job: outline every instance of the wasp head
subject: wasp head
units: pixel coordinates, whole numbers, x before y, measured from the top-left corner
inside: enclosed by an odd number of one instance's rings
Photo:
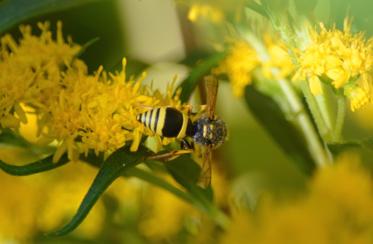
[[[225,141],[227,134],[227,129],[225,124],[222,120],[218,119],[210,119],[206,117],[203,117],[199,119],[194,123],[194,133],[193,138],[196,143],[199,144],[207,146],[211,146],[215,148],[219,146]]]

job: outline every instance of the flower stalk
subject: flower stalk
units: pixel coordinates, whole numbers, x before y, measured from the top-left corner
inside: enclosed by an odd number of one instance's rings
[[[308,115],[298,95],[295,91],[292,85],[287,80],[283,79],[278,79],[278,83],[288,102],[292,112],[294,113],[296,121],[300,128],[302,133],[303,134],[310,152],[316,163],[319,168],[325,167],[327,165],[331,163],[331,161],[326,151],[326,148],[322,146],[317,133],[311,121],[311,119]]]

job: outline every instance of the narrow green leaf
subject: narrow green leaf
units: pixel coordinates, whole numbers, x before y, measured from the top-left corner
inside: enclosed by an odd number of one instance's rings
[[[50,156],[44,159],[29,164],[18,166],[19,165],[14,165],[8,164],[0,160],[0,168],[5,172],[11,175],[21,176],[25,176],[43,172],[51,170],[62,166],[69,162],[69,161],[66,155],[63,155],[60,160],[56,163],[52,163],[53,156]]]
[[[33,144],[29,142],[21,136],[9,129],[2,129],[0,136],[0,147],[3,146],[7,146],[18,147],[23,149],[30,155],[32,155],[39,159],[54,152],[55,148],[52,147],[47,145],[48,146],[42,146],[34,144]]]
[[[190,155],[184,154],[186,155],[182,155],[175,159],[166,163],[166,168],[177,182],[181,185],[197,199],[203,204],[207,206],[212,202],[213,198],[213,194],[211,186],[205,189],[197,185],[197,182],[200,176],[201,169],[199,165],[192,159]]]
[[[45,14],[62,10],[74,7],[96,1],[100,1],[98,0],[41,0],[4,0],[0,2],[0,34],[25,20]]]
[[[195,201],[193,202],[194,206],[204,212],[220,226],[225,229],[229,224],[229,220],[225,214],[214,205],[213,200],[213,191],[211,186],[205,189],[197,185],[197,180],[199,176],[199,172],[197,178],[197,166],[200,173],[200,169],[199,165],[194,162],[190,155],[183,155],[175,159],[166,163],[166,167],[177,181],[185,188]]]
[[[210,56],[196,65],[197,66],[193,67],[188,77],[180,84],[179,88],[183,89],[182,90],[181,94],[180,99],[182,102],[187,102],[189,99],[194,90],[197,86],[201,79],[210,72],[211,68],[212,68],[218,65],[221,60],[226,56],[226,52],[219,52],[221,53],[216,53]]]
[[[182,155],[176,159],[165,163],[168,170],[174,176],[175,180],[181,184],[181,185],[188,184],[196,184],[199,178],[201,170],[201,167],[193,160],[192,160],[190,155],[184,154],[186,155]]]
[[[286,154],[290,156],[301,170],[308,175],[312,174],[315,168],[315,164],[308,150],[307,150],[305,142],[298,130],[292,123],[288,121],[275,101],[273,101],[270,97],[263,94],[254,89],[252,86],[247,86],[245,93],[246,102],[249,109],[258,121]]]
[[[128,152],[128,147],[117,150],[104,162],[99,171],[76,213],[73,217],[70,222],[57,231],[48,235],[55,236],[60,236],[68,234],[80,225],[99,198],[110,185],[116,179],[126,170],[133,167],[139,163],[144,157],[145,152],[141,150],[135,153]]]
[[[22,137],[13,132],[12,130],[8,129],[3,129],[1,130],[0,139],[0,145],[2,144],[15,146],[22,147],[29,147],[30,145],[30,143],[28,142]]]

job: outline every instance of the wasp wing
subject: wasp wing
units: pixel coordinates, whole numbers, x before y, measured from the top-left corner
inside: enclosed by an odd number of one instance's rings
[[[215,117],[215,110],[217,97],[218,87],[218,81],[216,77],[211,75],[205,77],[206,99],[207,97],[207,114],[209,119],[214,119]]]
[[[201,174],[199,180],[199,185],[200,185],[205,188],[209,187],[211,184],[211,173],[212,155],[212,148],[209,146],[208,146],[204,148],[204,152],[202,157]]]

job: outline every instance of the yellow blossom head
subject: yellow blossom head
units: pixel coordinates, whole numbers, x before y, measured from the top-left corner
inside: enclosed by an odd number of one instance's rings
[[[243,95],[245,87],[251,84],[253,79],[254,73],[259,74],[263,77],[270,80],[277,79],[283,79],[288,77],[294,72],[294,65],[288,51],[288,48],[281,42],[276,41],[273,37],[268,34],[265,34],[263,40],[255,40],[255,49],[249,42],[241,40],[242,41],[236,41],[232,46],[226,58],[222,61],[218,67],[213,70],[213,74],[226,74],[232,86],[234,95],[239,97]]]
[[[237,41],[232,47],[229,53],[219,66],[213,70],[213,74],[226,74],[230,80],[233,90],[234,95],[238,96],[238,97],[242,96],[244,92],[244,88],[252,82],[252,74],[253,70],[257,67],[258,63],[258,59],[255,50],[251,48],[247,42],[241,41]]]
[[[0,88],[1,92],[0,97],[0,127],[18,128],[20,122],[25,123],[25,113],[19,104],[25,104],[34,108],[44,108],[49,105],[49,100],[56,95],[56,88],[59,84],[61,77],[63,68],[71,63],[75,56],[80,51],[80,46],[72,43],[71,41],[66,42],[62,36],[62,23],[57,23],[57,34],[55,40],[49,28],[49,23],[39,23],[38,26],[41,32],[38,36],[34,35],[30,26],[20,26],[21,40],[17,41],[10,35],[3,36],[0,40]]]
[[[143,125],[136,120],[136,116],[150,107],[159,106],[172,106],[181,110],[182,105],[179,99],[179,92],[174,96],[173,86],[169,87],[166,94],[152,90],[148,87],[141,84],[144,75],[137,77],[126,77],[125,68],[126,62],[124,58],[122,70],[115,73],[108,73],[100,66],[94,74],[89,74],[86,64],[76,56],[80,49],[80,46],[64,41],[60,22],[57,26],[57,34],[55,39],[49,29],[49,24],[38,24],[41,35],[33,35],[30,26],[21,27],[22,39],[17,42],[9,34],[1,38],[0,55],[0,69],[4,71],[0,75],[0,88],[2,92],[0,96],[0,127],[18,128],[20,122],[26,123],[28,117],[23,105],[31,107],[37,118],[39,134],[43,140],[49,142],[54,141],[59,145],[53,161],[57,161],[66,151],[70,159],[77,159],[79,154],[83,153],[87,154],[89,150],[107,155],[129,143],[131,151],[136,151],[143,135],[152,135],[151,131],[146,129]]]
[[[268,79],[283,79],[289,77],[293,73],[294,69],[294,65],[289,54],[289,50],[288,49],[283,42],[276,41],[273,37],[268,34],[264,35],[264,44],[267,50],[268,54],[268,60],[261,60],[262,70],[264,76]]]
[[[320,89],[315,87],[321,85],[314,81],[318,79],[330,84],[335,90],[341,90],[351,102],[351,111],[359,108],[371,100],[372,94],[371,90],[372,84],[373,56],[373,39],[365,40],[363,33],[351,34],[351,24],[346,18],[343,31],[339,30],[335,27],[328,29],[321,23],[319,32],[313,29],[310,30],[310,43],[304,49],[300,51],[298,56],[299,68],[294,77],[295,80],[309,80],[311,89],[315,95],[320,93]]]

